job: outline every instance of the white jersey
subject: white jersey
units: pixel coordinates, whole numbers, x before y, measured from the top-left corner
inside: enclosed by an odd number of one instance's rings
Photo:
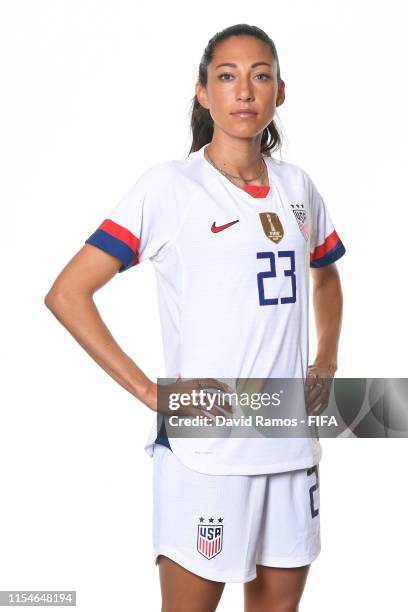
[[[309,289],[309,267],[320,267],[334,262],[346,252],[334,227],[325,204],[308,174],[296,165],[264,156],[269,176],[269,187],[240,188],[227,179],[204,158],[204,146],[184,159],[155,164],[145,171],[86,242],[120,258],[122,272],[147,259],[151,260],[156,274],[166,373],[166,378],[216,378],[220,380],[255,378],[306,378],[308,365]],[[155,441],[166,445],[191,469],[210,474],[253,474],[280,472],[315,466],[320,461],[322,452],[319,440],[313,437],[293,438],[262,437],[254,438],[183,438],[158,435],[156,414],[145,447],[147,453],[153,457]]]

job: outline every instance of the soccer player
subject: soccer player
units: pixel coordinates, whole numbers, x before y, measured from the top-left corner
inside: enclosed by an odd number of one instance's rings
[[[193,142],[187,158],[161,161],[146,170],[87,239],[86,243],[61,272],[45,298],[46,305],[104,370],[155,413],[160,412],[158,387],[115,342],[96,308],[91,296],[118,273],[150,259],[156,273],[167,378],[175,379],[167,387],[174,394],[212,388],[221,392],[231,390],[230,381],[285,377],[307,381],[311,411],[316,415],[330,393],[330,381],[336,371],[342,309],[342,291],[335,262],[346,252],[321,195],[305,170],[271,156],[282,144],[274,119],[276,108],[284,103],[285,91],[275,44],[263,30],[242,23],[223,30],[210,39],[200,62],[191,119]],[[164,425],[158,432],[155,418],[144,449],[154,460],[154,506],[153,529],[154,559],[159,566],[163,604],[165,612],[189,610],[208,612],[216,609],[226,582],[243,582],[246,612],[297,611],[310,565],[320,552],[320,507],[319,466],[322,450],[315,437],[172,437]],[[311,274],[318,344],[315,361],[308,366],[308,299]],[[184,406],[179,415],[203,416],[203,407]],[[231,403],[213,408],[214,415],[232,415]]]

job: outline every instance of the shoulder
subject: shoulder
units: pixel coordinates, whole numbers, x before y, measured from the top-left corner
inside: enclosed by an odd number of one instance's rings
[[[273,173],[281,178],[282,180],[289,181],[301,184],[309,189],[313,183],[309,173],[302,167],[294,163],[269,157],[269,162]]]
[[[140,175],[139,180],[148,191],[158,197],[164,197],[168,200],[171,196],[177,197],[178,195],[185,198],[193,193],[196,189],[197,185],[193,178],[195,178],[194,165],[191,158],[188,157],[183,159],[175,159],[158,162],[150,166]]]
[[[144,169],[122,198],[119,206],[127,210],[136,211],[138,215],[142,209],[145,216],[150,218],[157,217],[162,221],[169,222],[177,221],[184,212],[190,205],[198,188],[198,184],[191,179],[189,168],[190,164],[188,159],[161,161],[153,164]]]
[[[157,186],[157,183],[165,182],[171,180],[173,172],[173,166],[172,161],[163,161],[151,165],[144,169],[139,176],[138,181],[143,183],[146,186],[153,188]]]

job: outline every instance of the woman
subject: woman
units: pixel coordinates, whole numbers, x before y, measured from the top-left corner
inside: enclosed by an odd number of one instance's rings
[[[193,143],[187,158],[158,163],[145,171],[56,279],[45,300],[52,312],[109,375],[158,415],[169,415],[168,398],[173,394],[209,389],[225,392],[239,389],[239,380],[298,379],[307,382],[307,410],[318,415],[327,404],[331,380],[336,370],[342,307],[341,287],[335,261],[345,253],[324,202],[307,173],[295,165],[273,159],[270,154],[282,144],[273,119],[276,108],[285,101],[285,87],[274,42],[258,27],[240,24],[221,31],[209,41],[200,64],[192,113]],[[322,455],[318,439],[307,437],[171,436],[163,419],[159,432],[154,423],[144,449],[154,458],[154,558],[159,567],[164,611],[215,610],[226,582],[244,582],[245,611],[297,611],[310,565],[320,552],[320,532],[318,464]],[[167,377],[177,380],[162,386],[149,379],[113,339],[94,305],[92,294],[119,273],[147,259],[152,261],[157,277]],[[308,366],[308,308],[309,268],[312,275],[318,346],[314,363]],[[178,415],[203,416],[204,405],[180,406]],[[230,401],[212,408],[213,416],[232,415]]]

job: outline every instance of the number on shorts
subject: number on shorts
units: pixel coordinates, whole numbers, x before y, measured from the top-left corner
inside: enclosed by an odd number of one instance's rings
[[[315,474],[316,478],[316,483],[309,488],[310,506],[312,518],[313,518],[319,514],[319,509],[315,508],[314,499],[314,492],[318,489],[319,485],[319,483],[318,466],[316,465],[306,471],[308,476]]]

